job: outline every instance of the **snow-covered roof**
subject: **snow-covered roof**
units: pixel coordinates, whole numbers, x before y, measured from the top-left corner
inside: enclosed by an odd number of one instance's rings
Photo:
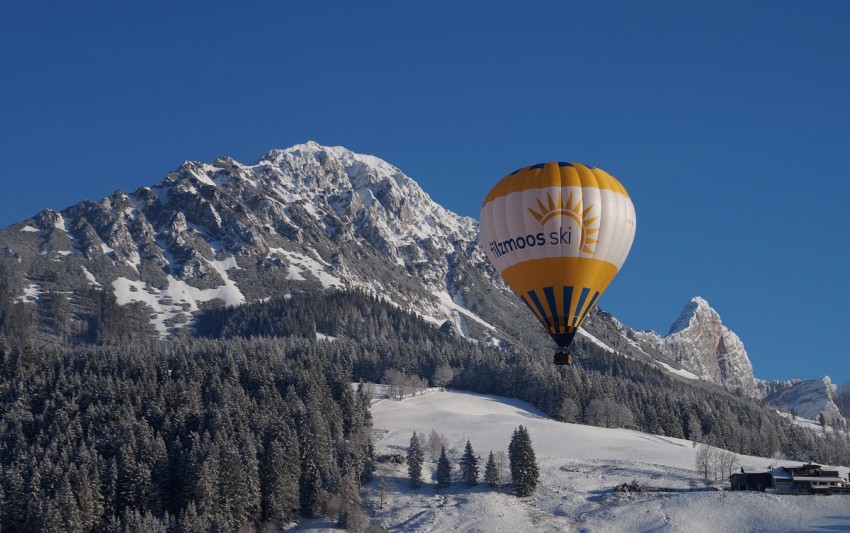
[[[785,479],[789,481],[793,479],[793,475],[790,471],[783,467],[780,467],[772,470],[771,475],[776,479]]]
[[[741,469],[741,473],[751,474],[766,473],[771,473],[771,469],[762,467],[742,466]]]
[[[807,481],[830,482],[838,482],[845,483],[848,481],[843,478],[839,477],[812,476],[811,476],[794,476],[793,479],[795,481]]]

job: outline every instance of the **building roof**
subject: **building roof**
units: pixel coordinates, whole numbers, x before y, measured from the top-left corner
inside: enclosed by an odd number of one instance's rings
[[[793,479],[795,481],[814,481],[825,482],[823,481],[846,483],[846,479],[839,477],[833,477],[811,476],[794,476]]]
[[[742,466],[740,473],[751,474],[755,474],[770,473],[772,469],[768,468],[758,467]]]
[[[774,478],[781,479],[786,479],[790,480],[793,476],[792,472],[786,467],[779,467],[772,469],[771,474]]]

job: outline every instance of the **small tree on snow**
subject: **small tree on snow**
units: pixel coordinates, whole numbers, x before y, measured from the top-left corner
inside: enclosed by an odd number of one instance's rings
[[[509,446],[509,457],[511,474],[516,492],[520,496],[528,496],[534,493],[539,482],[539,471],[537,466],[535,453],[533,449],[530,437],[526,428],[519,426],[513,433]]]
[[[384,501],[385,493],[388,490],[389,486],[388,482],[385,477],[382,476],[378,478],[378,484],[379,496],[380,500],[379,509],[383,509],[384,505]]]
[[[446,454],[445,447],[442,447],[440,456],[437,462],[437,468],[435,474],[435,479],[438,487],[443,488],[448,487],[451,483],[451,465]]]
[[[475,455],[473,449],[469,440],[467,440],[464,453],[460,460],[461,479],[468,485],[472,486],[478,484],[479,468],[479,460]]]
[[[441,450],[447,443],[447,440],[445,436],[432,429],[427,440],[427,448],[430,460],[435,462],[438,458]]]
[[[720,479],[725,479],[731,476],[740,466],[738,455],[732,451],[726,450],[719,450],[717,453],[717,457],[718,469],[720,473]]]
[[[710,485],[714,478],[717,461],[716,450],[708,444],[702,443],[696,447],[695,465],[697,470],[701,476],[706,486]]]
[[[496,466],[494,454],[491,449],[488,458],[488,460],[485,466],[484,476],[484,480],[491,488],[499,488],[501,484],[499,478],[498,470]]]
[[[422,466],[424,458],[419,439],[415,431],[414,431],[410,441],[407,457],[408,471],[410,482],[412,488],[419,488],[422,483]]]

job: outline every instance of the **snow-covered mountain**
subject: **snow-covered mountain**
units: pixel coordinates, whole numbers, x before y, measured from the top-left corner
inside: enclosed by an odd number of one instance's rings
[[[779,407],[786,411],[810,420],[819,421],[821,414],[827,424],[832,425],[841,420],[842,416],[847,416],[848,412],[839,408],[839,403],[846,403],[847,392],[850,388],[850,383],[844,384],[841,388],[833,384],[828,376],[819,378],[806,380],[760,382],[759,387],[766,401]]]
[[[535,353],[548,353],[553,346],[531,315],[489,266],[478,243],[478,222],[444,209],[398,168],[376,157],[310,142],[282,150],[273,150],[250,165],[222,157],[212,163],[186,162],[158,183],[129,193],[118,191],[100,200],[87,200],[58,212],[49,210],[0,231],[0,297],[36,308],[35,320],[25,314],[22,325],[34,321],[38,334],[68,336],[99,333],[88,315],[107,308],[95,295],[106,294],[161,337],[186,332],[196,313],[210,306],[242,304],[294,292],[339,288],[368,291],[435,324],[450,328],[472,341],[517,346]],[[643,362],[686,379],[702,379],[751,396],[758,396],[752,368],[742,343],[703,298],[693,298],[665,336],[630,329],[602,310],[593,311],[574,345],[578,355],[600,350]],[[836,405],[850,406],[850,394],[836,394]],[[132,326],[118,321],[118,328]]]
[[[693,297],[686,306],[676,321],[672,324],[668,334],[663,337],[654,332],[637,332],[638,338],[654,347],[702,379],[714,382],[732,390],[739,390],[747,396],[756,396],[756,384],[751,363],[742,342],[736,334],[723,325],[719,315],[702,297]]]
[[[477,245],[477,222],[448,211],[433,202],[417,184],[393,166],[377,158],[310,142],[284,150],[273,150],[250,166],[222,158],[211,164],[188,162],[157,184],[128,194],[118,191],[100,201],[86,201],[59,212],[47,211],[1,232],[5,258],[21,276],[17,290],[22,299],[49,291],[100,288],[113,292],[119,304],[137,302],[149,308],[151,323],[162,336],[186,326],[196,311],[214,302],[234,305],[292,291],[331,288],[360,288],[372,291],[435,322],[451,321],[462,333],[481,339],[495,329],[465,307],[464,288],[476,283],[505,290],[484,266],[484,257]],[[60,271],[52,276],[43,276],[43,270]]]

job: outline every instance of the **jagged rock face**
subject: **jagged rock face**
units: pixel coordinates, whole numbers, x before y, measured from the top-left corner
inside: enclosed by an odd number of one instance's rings
[[[341,147],[324,147],[311,142],[284,150],[273,150],[254,164],[242,164],[226,157],[209,164],[188,161],[153,187],[143,187],[130,194],[119,191],[99,201],[86,201],[57,213],[49,210],[0,232],[6,259],[28,279],[17,291],[61,291],[73,287],[100,287],[114,292],[120,304],[139,302],[149,307],[152,322],[163,336],[190,322],[191,314],[212,302],[234,305],[292,291],[322,288],[360,288],[374,292],[439,324],[449,320],[460,333],[486,339],[495,331],[468,308],[476,303],[470,284],[495,286],[498,300],[510,297],[506,288],[488,267],[477,243],[477,222],[445,210],[399,169],[375,157],[353,153]],[[54,272],[48,280],[40,273],[48,269]]]
[[[756,389],[752,366],[743,344],[736,334],[722,324],[719,314],[702,298],[696,297],[690,301],[663,340],[664,348],[683,366],[702,378],[722,385],[731,390],[740,389],[743,394],[754,397]]]
[[[652,348],[678,363],[683,367],[700,378],[752,397],[759,396],[751,363],[743,344],[736,334],[723,325],[719,315],[705,300],[695,296],[686,306],[678,318],[672,325],[668,334],[663,336],[651,331],[634,332],[634,337],[642,344]]]
[[[837,389],[834,400],[839,411],[844,417],[850,420],[850,381],[837,387]]]
[[[806,381],[796,380],[785,382],[774,382],[764,385],[768,390],[765,399],[768,402],[778,406],[784,410],[814,421],[819,421],[819,417],[823,415],[824,421],[831,426],[843,418],[837,402],[843,402],[842,390],[848,388],[848,384],[844,385],[842,389],[832,383],[828,375],[824,377]]]
[[[74,295],[97,289],[113,293],[119,304],[141,307],[161,337],[181,330],[205,306],[220,304],[236,305],[296,291],[340,288],[368,290],[436,324],[470,339],[492,344],[520,346],[535,353],[546,353],[553,347],[538,323],[490,267],[478,243],[478,225],[473,219],[456,215],[433,202],[419,186],[397,168],[375,157],[310,142],[283,150],[273,150],[251,165],[223,157],[211,163],[187,162],[153,186],[140,188],[129,194],[119,191],[99,201],[85,201],[56,213],[49,210],[0,231],[0,269],[7,274],[4,281],[18,301],[34,303],[42,293],[67,294],[73,316]],[[701,378],[749,395],[756,394],[751,365],[740,339],[721,324],[720,317],[703,299],[693,299],[666,336],[632,330],[601,310],[593,310],[574,346],[577,356],[590,345],[658,367],[689,380]],[[850,410],[850,389],[835,402]]]

